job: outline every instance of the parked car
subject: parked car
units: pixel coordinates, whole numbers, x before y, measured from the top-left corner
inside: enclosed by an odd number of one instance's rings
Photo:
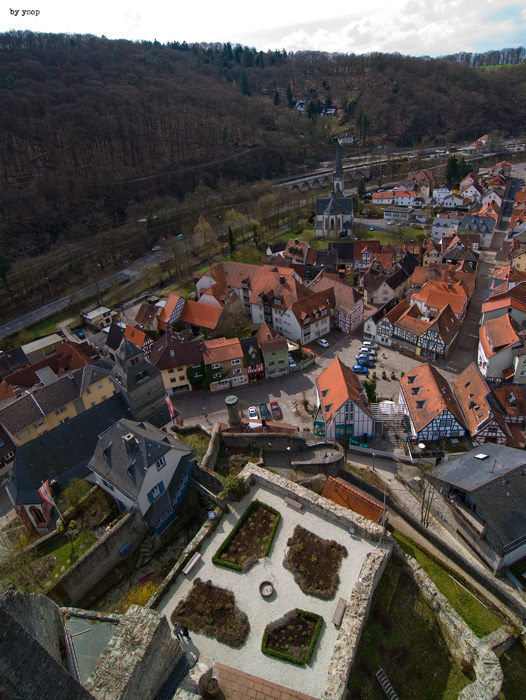
[[[276,401],[274,401],[270,403],[270,407],[272,412],[273,417],[276,419],[282,419],[283,415],[281,409]]]
[[[379,347],[377,343],[370,341],[363,341],[361,346],[365,348],[378,349],[378,346]]]
[[[354,365],[351,370],[357,374],[368,374],[368,368],[364,366],[360,365]]]
[[[376,230],[375,229],[375,228],[374,226],[370,226],[369,230],[372,231]]]
[[[318,345],[319,345],[324,348],[328,348],[329,346],[329,344],[327,340],[323,338],[321,338],[316,341]]]
[[[85,332],[82,330],[80,330],[76,332],[77,337],[80,339],[85,339]]]
[[[296,367],[297,366],[294,360],[290,354],[288,356],[289,368],[292,369]]]
[[[156,252],[161,250],[161,246],[157,245],[152,248],[152,252]]]
[[[179,234],[174,237],[178,240],[184,240],[184,236],[183,234]]]
[[[260,403],[260,412],[261,418],[267,418],[270,416],[270,412],[266,403],[262,403],[261,405]]]
[[[377,354],[375,349],[367,348],[362,348],[359,354],[363,354],[376,358],[376,356]]]
[[[256,419],[256,421],[259,417],[258,411],[256,407],[257,406],[250,406],[248,409],[248,416],[250,420]]]

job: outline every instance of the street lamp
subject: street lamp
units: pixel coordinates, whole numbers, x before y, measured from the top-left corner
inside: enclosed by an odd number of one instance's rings
[[[376,455],[373,451],[372,456],[372,469],[374,472],[375,468],[374,463]]]
[[[287,446],[286,451],[287,449],[288,461],[288,466],[290,470],[290,457],[291,447],[289,446]]]

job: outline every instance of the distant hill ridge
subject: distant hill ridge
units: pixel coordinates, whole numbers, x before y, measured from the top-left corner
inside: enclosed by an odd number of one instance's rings
[[[515,48],[508,48],[497,50],[493,50],[482,53],[461,52],[441,57],[441,58],[472,67],[476,67],[500,65],[514,65],[526,62],[526,48],[521,47]]]

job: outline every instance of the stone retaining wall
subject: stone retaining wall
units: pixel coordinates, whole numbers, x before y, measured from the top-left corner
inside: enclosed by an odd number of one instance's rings
[[[207,470],[214,471],[221,444],[221,433],[220,424],[216,423],[213,427],[207,451],[204,457],[201,461],[201,466]]]
[[[343,618],[328,671],[326,687],[321,697],[322,700],[343,700],[346,696],[346,691],[349,675],[355,658],[361,635],[366,623],[372,598],[387,563],[391,555],[391,549],[378,549],[368,554],[362,566],[357,583],[347,604],[347,608]]]
[[[319,495],[300,485],[253,464],[249,462],[239,474],[241,478],[245,479],[249,487],[254,483],[261,483],[270,489],[284,497],[291,497],[323,516],[327,517],[328,512],[332,519],[348,529],[353,528],[355,534],[368,540],[377,542],[383,537],[383,528],[364,517]]]
[[[59,601],[63,605],[77,605],[81,603],[89,605],[89,599],[88,594],[95,589],[97,583],[108,573],[116,567],[135,551],[148,533],[148,528],[139,511],[135,509],[123,516],[116,526],[108,530],[64,575],[49,593],[52,598]],[[131,546],[128,554],[123,557],[119,550],[129,542]]]
[[[169,624],[166,617],[138,605],[131,605],[126,614],[121,617],[112,637],[84,687],[99,700],[142,700],[155,697],[158,692],[183,654],[181,643],[172,637]]]
[[[183,551],[175,564],[147,603],[145,607],[154,609],[160,602],[170,587],[175,581],[188,561],[199,549],[202,543],[216,527],[222,515],[222,511],[219,508],[215,510],[215,520],[208,519],[202,526],[195,536]]]
[[[490,645],[478,638],[456,611],[452,607],[446,597],[442,594],[416,561],[401,550],[398,545],[395,545],[397,553],[405,563],[410,574],[417,584],[425,599],[434,611],[451,654],[458,664],[472,667],[476,676],[476,680],[464,688],[459,695],[459,700],[494,700],[501,690],[503,675],[500,664]]]

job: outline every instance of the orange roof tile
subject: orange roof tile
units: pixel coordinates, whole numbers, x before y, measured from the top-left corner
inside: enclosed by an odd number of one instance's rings
[[[475,435],[492,416],[492,411],[486,397],[491,393],[490,389],[475,363],[471,363],[462,373],[451,382],[452,387],[456,398],[461,408],[465,420],[466,426],[471,435]]]
[[[319,398],[325,421],[329,420],[333,413],[339,410],[344,403],[350,399],[362,409],[368,416],[373,417],[361,384],[356,374],[336,357],[328,367],[321,371],[316,380]]]
[[[507,314],[499,317],[487,320],[485,324],[480,327],[479,336],[482,347],[487,358],[491,357],[504,349],[513,345],[519,341],[517,333],[520,329],[518,325],[510,315]]]
[[[142,330],[137,329],[130,325],[127,325],[124,334],[124,336],[134,343],[137,347],[142,348],[145,340],[147,336]]]
[[[179,299],[179,295],[174,294],[170,294],[167,300],[166,304],[158,318],[158,323],[161,328],[163,324],[165,327],[169,322],[171,315],[174,310]]]
[[[465,423],[461,410],[447,381],[434,367],[428,364],[423,364],[413,368],[407,372],[406,376],[400,379],[400,387],[416,431],[419,432],[444,411],[448,410],[456,419],[459,423],[465,427]]]
[[[243,357],[243,352],[239,338],[230,339],[224,338],[219,338],[205,341],[204,346],[203,357],[205,365],[226,361]]]
[[[337,479],[329,476],[323,489],[322,496],[363,516],[376,523],[382,524],[384,509],[382,505],[368,496],[348,485],[340,479]]]
[[[223,312],[222,308],[217,307],[209,304],[196,302],[197,301],[186,300],[183,310],[179,318],[181,322],[211,330],[215,329]]]

